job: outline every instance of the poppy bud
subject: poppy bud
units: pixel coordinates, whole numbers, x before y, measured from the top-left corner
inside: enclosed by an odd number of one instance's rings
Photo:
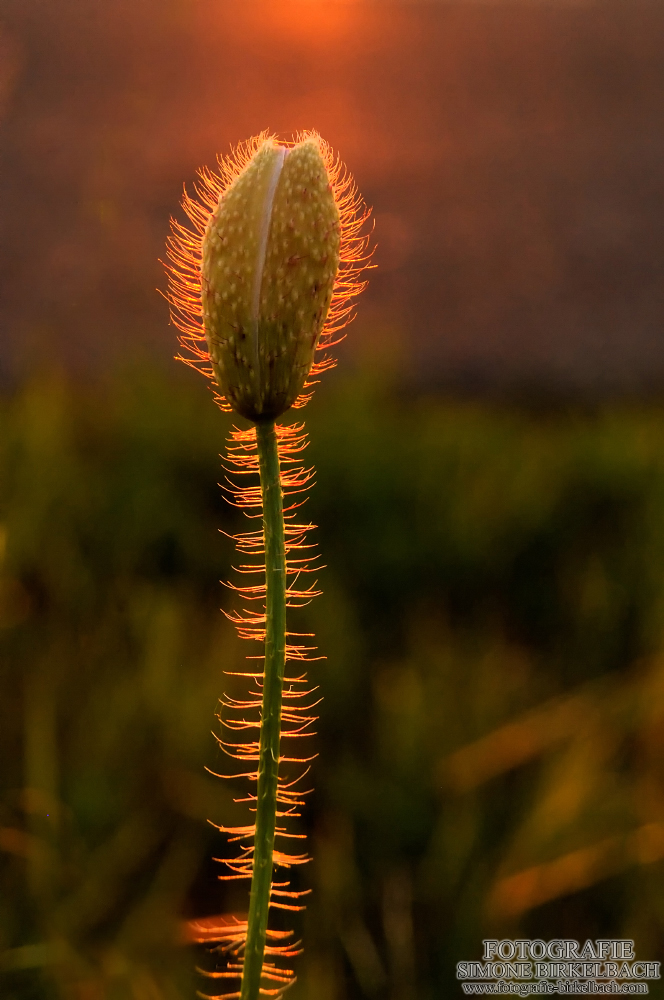
[[[237,149],[231,157],[220,161],[221,176],[201,170],[196,200],[185,194],[183,206],[195,226],[194,233],[172,220],[173,234],[169,244],[169,297],[172,319],[183,333],[180,342],[191,355],[181,358],[196,367],[203,365],[220,386],[222,405],[254,421],[274,419],[291,407],[306,403],[308,379],[334,364],[328,356],[314,362],[315,352],[335,344],[353,311],[349,301],[365,287],[359,277],[369,261],[368,236],[362,233],[368,214],[349,176],[317,133],[309,133],[297,142],[283,145],[264,134]]]
[[[317,142],[309,138],[290,149],[267,139],[224,194],[207,224],[202,246],[202,297],[204,330],[214,373],[225,397],[236,411],[253,420],[277,417],[290,407],[300,393],[314,360],[314,353],[330,304],[339,262],[340,233],[339,214]]]

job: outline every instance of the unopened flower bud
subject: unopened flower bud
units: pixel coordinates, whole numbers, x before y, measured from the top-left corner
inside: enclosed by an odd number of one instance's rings
[[[290,149],[267,139],[221,198],[206,227],[202,248],[202,296],[204,329],[214,372],[224,394],[235,410],[253,420],[276,417],[289,408],[300,393],[314,359],[314,353],[330,304],[339,262],[340,232],[339,214],[317,141],[309,138]]]
[[[175,222],[169,248],[169,297],[173,319],[183,333],[180,343],[194,356],[182,358],[195,366],[207,363],[231,409],[254,421],[272,419],[307,400],[301,393],[313,368],[315,374],[332,364],[328,358],[314,364],[315,350],[334,344],[352,312],[348,301],[365,287],[359,276],[369,259],[368,238],[361,231],[368,214],[350,178],[318,135],[311,134],[295,144],[282,145],[272,138],[253,140],[220,163],[221,177],[203,170],[197,192],[200,202],[185,196],[183,204],[196,229],[193,233]]]

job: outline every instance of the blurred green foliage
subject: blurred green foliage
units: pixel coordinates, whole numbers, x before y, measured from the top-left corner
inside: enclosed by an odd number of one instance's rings
[[[417,1000],[461,993],[453,978],[456,961],[479,958],[482,936],[634,937],[639,958],[658,960],[664,940],[664,642],[664,410],[657,404],[574,410],[403,397],[382,375],[330,379],[305,413],[318,480],[307,504],[323,560],[323,595],[298,614],[297,625],[315,632],[325,660],[311,664],[309,674],[324,694],[312,781],[316,790],[303,821],[314,860],[297,878],[314,891],[299,927],[307,943],[292,996],[312,1000]],[[53,375],[32,380],[3,401],[0,418],[0,594],[2,795],[0,809],[0,996],[5,1000],[175,1000],[207,987],[192,972],[196,961],[212,969],[215,958],[185,946],[187,918],[243,910],[246,892],[215,880],[227,845],[207,821],[232,823],[242,816],[234,788],[204,772],[227,769],[210,733],[226,670],[242,669],[244,650],[218,608],[233,601],[218,582],[231,576],[232,544],[223,534],[241,526],[243,517],[222,499],[220,458],[229,424],[196,378],[171,379],[135,369],[85,389]]]

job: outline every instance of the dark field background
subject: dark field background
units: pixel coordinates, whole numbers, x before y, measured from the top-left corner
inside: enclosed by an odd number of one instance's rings
[[[297,878],[314,892],[296,925],[305,942],[293,1000],[428,1000],[461,995],[454,963],[480,957],[482,937],[633,937],[639,959],[664,958],[664,373],[662,269],[664,10],[660,3],[338,3],[292,0],[266,5],[189,0],[0,0],[0,688],[0,999],[14,1000],[181,1000],[214,986],[193,972],[214,959],[187,943],[187,920],[246,909],[246,893],[216,880],[225,839],[208,824],[242,822],[234,788],[205,772],[227,768],[212,736],[218,696],[248,652],[222,614],[234,601],[221,585],[237,558],[224,534],[244,526],[219,489],[221,452],[232,421],[217,410],[202,379],[176,363],[158,259],[184,182],[235,142],[268,127],[283,134],[314,125],[344,156],[376,218],[377,266],[339,360],[304,413],[318,476],[305,510],[317,525],[323,594],[295,616],[326,656],[309,670],[322,695],[310,802],[302,821],[314,860]]]

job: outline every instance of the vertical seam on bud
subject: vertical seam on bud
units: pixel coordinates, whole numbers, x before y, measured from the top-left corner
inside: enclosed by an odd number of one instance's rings
[[[275,159],[265,200],[264,211],[261,219],[251,303],[252,341],[257,381],[257,387],[261,382],[261,362],[259,348],[259,336],[258,323],[260,304],[260,298],[266,257],[269,232],[276,189],[281,175],[286,156],[289,151],[285,146],[279,146],[276,151],[277,155]]]

